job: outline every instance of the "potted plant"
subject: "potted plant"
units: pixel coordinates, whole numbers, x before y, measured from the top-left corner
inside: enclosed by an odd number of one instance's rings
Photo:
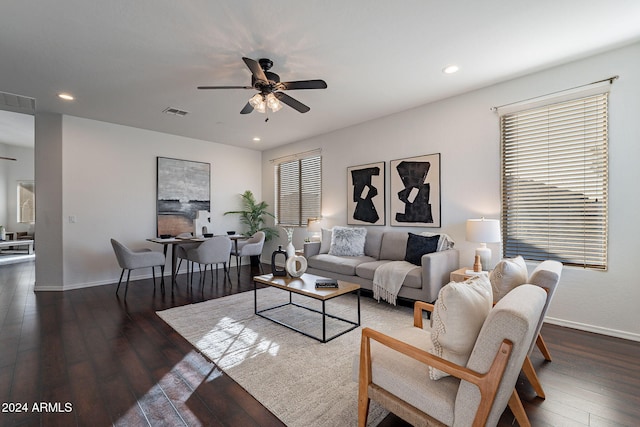
[[[248,230],[244,234],[247,236],[251,236],[259,231],[263,231],[265,234],[265,241],[268,241],[272,238],[280,236],[277,228],[265,226],[265,216],[269,216],[274,217],[274,215],[267,211],[268,205],[265,201],[257,203],[253,194],[250,190],[248,190],[241,194],[244,210],[234,211],[228,211],[223,214],[240,214],[240,222],[248,226]]]
[[[241,194],[244,210],[234,211],[228,211],[223,214],[240,214],[240,222],[248,226],[248,230],[244,234],[247,236],[251,236],[259,231],[263,231],[265,234],[265,242],[280,235],[276,228],[270,227],[264,225],[266,215],[273,217],[275,216],[267,211],[268,205],[265,201],[257,203],[253,194],[250,190],[248,190]],[[260,260],[258,256],[251,256],[251,264],[255,266],[259,264]]]

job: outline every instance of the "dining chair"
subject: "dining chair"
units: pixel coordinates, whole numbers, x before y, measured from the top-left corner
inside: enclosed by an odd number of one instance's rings
[[[200,245],[198,243],[182,243],[174,246],[176,254],[176,258],[178,259],[178,265],[175,271],[176,276],[177,276],[181,266],[182,260],[187,258],[187,251]],[[193,237],[193,233],[189,232],[184,232],[177,235],[176,238],[181,239],[187,239]],[[192,262],[187,261],[187,275],[189,275],[189,271],[192,266]],[[173,282],[174,284],[177,277],[173,277]]]
[[[215,236],[206,240],[196,247],[191,248],[186,251],[186,260],[196,263],[200,266],[204,264],[204,273],[200,268],[202,285],[204,285],[205,275],[206,277],[207,266],[211,266],[211,281],[213,284],[213,265],[216,264],[216,281],[217,279],[217,270],[218,264],[223,264],[225,279],[229,278],[231,284],[231,280],[227,263],[232,245],[231,239],[226,236]],[[194,268],[192,268],[191,275],[191,281],[192,277]]]
[[[164,295],[165,290],[164,287],[164,274],[165,258],[164,253],[152,251],[147,248],[136,250],[131,250],[123,244],[112,238],[111,243],[118,263],[122,270],[116,291],[117,295],[119,290],[125,270],[127,271],[127,277],[125,289],[125,300],[127,295],[130,278],[130,274],[131,270],[151,267],[152,269],[154,284],[154,290],[156,284],[155,267],[159,266],[161,270],[161,290]]]
[[[237,248],[232,246],[229,256],[229,265],[232,254],[236,259],[236,263],[238,279],[240,275],[240,262],[242,257],[247,256],[260,256],[262,252],[266,236],[264,232],[258,230],[253,236],[246,240],[237,242]],[[263,272],[261,262],[259,266],[261,273]]]

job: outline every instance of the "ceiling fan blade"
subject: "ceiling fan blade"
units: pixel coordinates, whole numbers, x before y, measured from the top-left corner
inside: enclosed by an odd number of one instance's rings
[[[258,62],[254,60],[249,58],[243,57],[242,59],[251,71],[256,80],[267,82],[268,80],[263,70]]]
[[[327,85],[325,81],[320,79],[314,80],[293,81],[289,82],[282,82],[277,85],[278,89],[283,90],[288,90],[311,89],[326,89]]]
[[[248,101],[244,108],[240,111],[240,114],[247,114],[251,113],[254,109]]]
[[[311,108],[293,98],[286,94],[282,92],[274,92],[273,94],[281,101],[287,105],[300,112],[301,113],[307,113]]]
[[[253,89],[253,87],[249,86],[198,86],[197,89]]]

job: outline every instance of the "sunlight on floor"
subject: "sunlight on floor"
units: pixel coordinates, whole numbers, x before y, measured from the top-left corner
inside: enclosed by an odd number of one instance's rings
[[[196,343],[196,347],[202,350],[209,355],[214,362],[219,365],[223,363],[226,369],[240,365],[245,360],[260,354],[268,354],[273,356],[277,355],[280,348],[279,344],[263,337],[259,337],[259,334],[248,328],[240,322],[229,317],[223,317],[214,328],[208,332]]]
[[[190,411],[188,401],[202,383],[209,382],[224,374],[213,364],[207,360],[198,352],[192,350],[177,364],[148,390],[146,394],[137,399],[136,405],[132,405],[126,413],[118,419],[115,425],[129,425],[135,420],[139,420],[142,414],[154,413],[152,409],[157,403],[157,395],[162,394],[169,397],[171,401],[181,415],[189,419],[183,419],[186,425],[195,426],[203,424],[197,422],[197,416]],[[147,419],[148,423],[152,424],[151,420]]]

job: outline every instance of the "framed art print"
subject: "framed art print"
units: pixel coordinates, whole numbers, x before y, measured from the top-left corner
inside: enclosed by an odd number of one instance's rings
[[[352,225],[386,225],[385,206],[385,162],[379,162],[365,165],[347,167],[347,192],[348,196],[347,205],[347,224]]]
[[[440,153],[390,161],[390,213],[392,226],[404,226],[441,227],[440,159]]]
[[[194,232],[194,223],[198,210],[210,211],[210,163],[192,161],[161,157],[157,157],[157,235],[169,235],[174,236],[186,232]]]

